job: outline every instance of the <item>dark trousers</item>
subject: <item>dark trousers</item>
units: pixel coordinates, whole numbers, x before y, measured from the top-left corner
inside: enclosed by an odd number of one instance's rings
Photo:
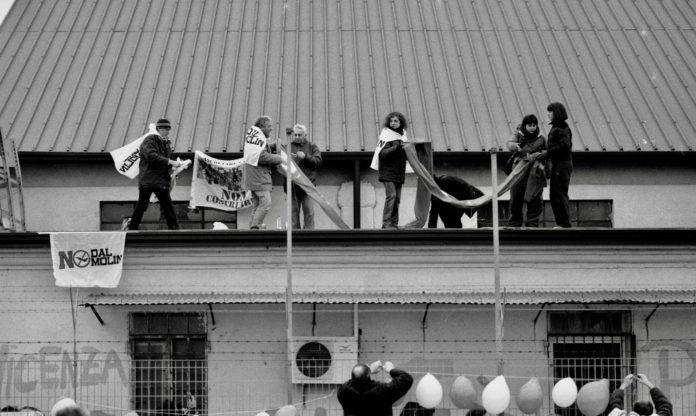
[[[543,196],[542,194],[543,188],[532,198],[527,203],[526,221],[524,220],[523,211],[525,200],[525,194],[529,176],[527,176],[510,189],[510,211],[509,226],[514,227],[520,227],[524,225],[528,227],[538,227],[543,207]]]
[[[570,180],[573,169],[573,164],[571,160],[565,160],[567,161],[555,162],[552,165],[550,183],[550,201],[555,218],[556,224],[564,228],[570,228],[570,208],[568,192]]]
[[[383,212],[383,221],[382,228],[398,228],[399,216],[399,207],[402,184],[394,182],[387,182],[383,182],[385,187],[385,200]]]
[[[173,203],[171,198],[169,189],[159,188],[139,188],[139,197],[133,213],[131,217],[131,221],[129,227],[130,230],[138,230],[143,216],[149,205],[150,201],[150,197],[153,192],[158,199],[160,204],[161,210],[165,217],[169,230],[176,230],[180,228],[174,210]]]

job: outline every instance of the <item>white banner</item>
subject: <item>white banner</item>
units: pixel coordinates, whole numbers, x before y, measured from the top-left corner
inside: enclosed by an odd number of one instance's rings
[[[245,135],[244,141],[243,158],[245,162],[257,167],[259,158],[262,152],[266,147],[267,140],[263,132],[257,126],[253,126],[248,129]]]
[[[52,263],[57,286],[66,287],[99,287],[116,288],[121,278],[126,232],[77,232],[75,233],[50,233]]]
[[[225,211],[234,211],[246,208],[251,206],[251,192],[242,188],[242,167],[245,159],[223,160],[213,158],[200,151],[195,151],[191,188],[191,206],[196,207],[200,206],[213,208]]]
[[[132,179],[138,176],[139,170],[140,153],[139,149],[146,136],[153,134],[158,134],[154,123],[149,125],[149,131],[144,135],[122,147],[109,152],[114,160],[114,164],[118,172]]]
[[[401,135],[396,132],[392,130],[387,128],[383,128],[380,134],[377,146],[373,155],[370,167],[374,170],[379,170],[379,154],[383,149],[387,143],[392,142],[390,141],[400,140],[404,143],[409,142],[405,130],[403,135]],[[415,173],[407,161],[406,168],[406,173]]]

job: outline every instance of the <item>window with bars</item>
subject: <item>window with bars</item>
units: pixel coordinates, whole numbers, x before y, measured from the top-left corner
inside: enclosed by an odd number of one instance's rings
[[[550,365],[550,375],[554,384],[564,378],[569,377],[573,379],[579,388],[592,381],[608,379],[610,391],[614,391],[621,383],[626,374],[634,373],[635,351],[635,341],[631,331],[631,312],[617,311],[583,311],[581,312],[549,312],[548,317],[548,338]],[[555,414],[566,416],[581,416],[582,414],[574,404],[566,409],[555,406]]]
[[[573,227],[600,228],[613,228],[613,202],[610,200],[570,200],[570,221]],[[555,219],[551,206],[550,201],[544,201],[542,214],[539,226],[542,228],[552,228],[556,226]],[[490,203],[478,209],[477,224],[479,228],[492,226],[492,209]],[[502,227],[506,225],[510,216],[509,205],[509,201],[498,201],[498,208],[499,223]]]
[[[205,414],[207,409],[207,359],[206,355],[207,335],[205,315],[197,313],[131,313],[129,329],[132,358],[132,393],[134,408],[140,416],[165,416]]]
[[[186,201],[174,201],[174,208],[177,218],[182,229],[213,229],[213,222],[222,222],[230,229],[237,229],[237,213],[201,207],[192,210]],[[124,219],[132,215],[136,201],[103,201],[100,205],[100,230],[104,231],[113,230],[120,230]],[[140,230],[158,230],[167,228],[166,221],[160,211],[159,203],[152,203],[145,213],[140,226]]]

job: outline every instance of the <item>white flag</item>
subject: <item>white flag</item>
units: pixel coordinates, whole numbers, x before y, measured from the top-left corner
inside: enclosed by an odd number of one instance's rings
[[[50,237],[52,261],[56,286],[67,287],[100,287],[113,288],[117,287],[121,277],[125,243],[126,232],[78,232],[74,233],[51,233]]]
[[[256,126],[253,126],[248,129],[245,135],[244,141],[243,158],[245,163],[255,166],[257,166],[259,158],[264,149],[266,148],[267,140],[264,133]]]
[[[151,134],[158,134],[154,123],[149,125],[149,131],[144,135],[122,147],[111,151],[110,153],[114,161],[115,166],[118,172],[132,179],[138,176],[139,170],[140,153],[139,148],[146,137]]]

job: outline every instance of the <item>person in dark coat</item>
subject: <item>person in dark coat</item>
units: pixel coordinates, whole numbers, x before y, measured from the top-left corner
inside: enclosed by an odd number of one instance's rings
[[[649,380],[646,375],[639,373],[637,376],[630,374],[626,377],[620,387],[611,394],[608,406],[609,416],[614,416],[625,415],[624,406],[624,391],[633,381],[637,381],[648,387],[654,407],[650,401],[638,401],[633,404],[633,412],[640,416],[647,416],[655,414],[662,416],[672,416],[673,412],[672,405],[666,395]]]
[[[170,144],[169,135],[172,126],[167,119],[159,119],[155,125],[157,133],[146,136],[140,147],[139,197],[128,227],[131,230],[138,230],[143,216],[149,205],[151,194],[155,194],[159,201],[162,213],[170,230],[175,230],[179,228],[170,193],[171,185],[171,169],[179,167],[182,162],[172,159],[172,149]]]
[[[398,228],[399,216],[399,208],[402,185],[405,181],[406,159],[406,154],[403,148],[403,142],[407,141],[406,132],[405,128],[407,123],[404,115],[398,112],[392,112],[385,119],[383,128],[380,134],[380,141],[385,137],[397,137],[399,138],[387,141],[379,153],[379,160],[378,177],[380,182],[384,183],[385,189],[385,200],[383,212],[383,219],[382,228]]]
[[[381,361],[377,361],[368,366],[364,364],[359,364],[353,367],[351,374],[351,379],[339,387],[337,394],[338,399],[342,406],[345,416],[391,416],[393,404],[408,392],[413,383],[413,377],[406,372],[395,368],[393,364],[388,361],[382,365]],[[376,374],[381,368],[385,369],[393,379],[389,382],[383,383],[372,380],[371,374]]]
[[[301,170],[314,185],[316,183],[317,173],[322,164],[322,156],[320,150],[316,144],[307,140],[307,127],[301,124],[296,124],[293,128],[293,136],[291,144],[291,155]],[[313,201],[301,187],[293,184],[292,189],[292,195],[291,216],[293,229],[315,229]],[[302,210],[304,223],[302,228],[300,225],[300,210]]]
[[[551,126],[548,136],[547,150],[541,155],[551,162],[550,181],[550,201],[557,225],[563,228],[570,228],[570,206],[568,192],[570,180],[573,170],[572,153],[572,133],[566,121],[568,117],[565,106],[561,103],[556,102],[548,105],[547,110]]]
[[[461,216],[465,214],[470,217],[476,212],[477,208],[461,208],[442,201],[434,196],[431,196],[431,205],[428,223],[428,228],[437,228],[438,216],[442,221],[446,228],[462,228]],[[433,175],[436,184],[445,192],[459,200],[468,200],[475,199],[484,195],[482,191],[466,182],[465,180],[455,176],[443,175]]]
[[[546,179],[544,171],[544,164],[535,159],[526,175],[510,189],[510,210],[509,227],[538,227],[543,208],[543,198],[542,194]],[[513,166],[523,160],[528,160],[538,158],[546,147],[546,141],[544,136],[540,134],[537,117],[532,113],[524,116],[520,125],[507,143],[508,150],[512,152]],[[539,169],[541,173],[541,187],[536,180]],[[524,219],[523,210],[525,201],[527,205],[526,220]]]

